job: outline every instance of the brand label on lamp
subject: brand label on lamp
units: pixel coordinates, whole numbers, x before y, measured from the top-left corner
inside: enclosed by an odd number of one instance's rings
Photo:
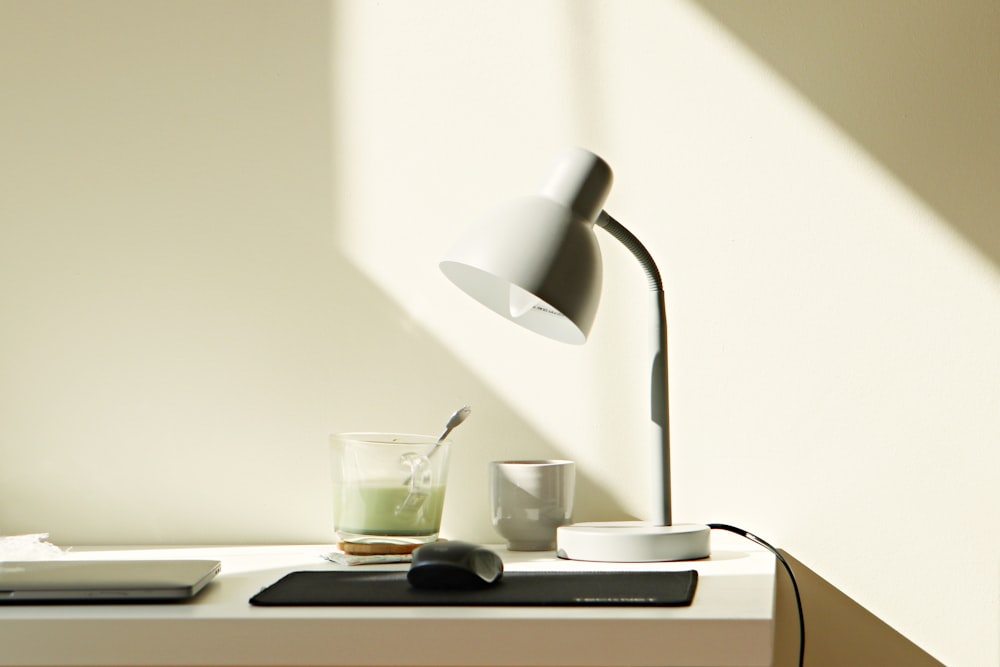
[[[566,317],[562,313],[556,310],[541,304],[535,304],[531,309],[535,311],[539,311],[546,314],[562,318]]]

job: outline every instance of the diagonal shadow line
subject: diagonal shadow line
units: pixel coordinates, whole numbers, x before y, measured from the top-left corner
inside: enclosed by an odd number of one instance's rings
[[[461,499],[445,512],[458,511],[462,516],[453,517],[462,531],[476,524],[488,523],[487,490],[487,465],[490,460],[552,458],[575,458],[550,441],[528,422],[512,406],[429,331],[414,320],[394,298],[377,285],[345,255],[336,262],[332,307],[338,304],[366,303],[365,317],[352,320],[349,329],[342,332],[337,355],[338,387],[335,404],[360,404],[350,411],[358,430],[365,430],[362,423],[420,424],[443,420],[450,410],[464,402],[473,405],[473,414],[454,439],[461,442],[452,449],[449,478],[449,496]],[[575,512],[578,520],[617,520],[632,518],[610,492],[586,471],[577,469]],[[372,376],[384,376],[385,383],[374,380]]]
[[[721,0],[694,0],[695,4],[731,32],[892,173],[995,265],[1000,268],[1000,75],[1000,5],[993,0],[970,0],[960,3],[914,3],[903,0],[824,2],[768,2],[738,3]]]
[[[352,430],[365,430],[364,424],[385,424],[387,410],[396,425],[426,423],[430,416],[441,419],[463,403],[472,403],[474,413],[454,439],[467,442],[452,449],[443,531],[474,540],[498,539],[489,524],[487,463],[492,460],[542,458],[575,458],[572,451],[564,451],[540,432],[501,395],[426,328],[412,318],[394,296],[384,290],[343,252],[334,251],[331,260],[331,302],[336,309],[340,304],[365,303],[364,317],[350,319],[350,325],[339,332],[337,357],[338,389],[333,402],[351,406]],[[344,164],[336,146],[351,129],[338,110],[339,81],[350,58],[340,4],[328,5],[329,45],[329,117],[331,141],[331,215],[333,222],[349,219],[338,188],[349,179],[350,165]],[[577,466],[576,477],[575,518],[581,522],[634,519],[600,479]],[[371,377],[379,369],[388,369],[382,382]],[[469,532],[485,524],[486,537]],[[391,399],[406,396],[405,401]]]

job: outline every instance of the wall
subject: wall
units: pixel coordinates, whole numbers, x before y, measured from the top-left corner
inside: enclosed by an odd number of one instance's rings
[[[49,531],[56,543],[329,541],[326,435],[345,430],[436,431],[454,408],[470,402],[474,415],[457,435],[446,533],[492,541],[485,496],[486,462],[500,457],[567,456],[580,462],[580,519],[643,515],[644,280],[627,252],[603,237],[606,282],[599,320],[586,347],[565,347],[508,326],[446,284],[435,264],[461,229],[497,200],[533,190],[564,145],[587,145],[617,170],[608,210],[640,237],[660,264],[668,292],[676,519],[740,524],[774,542],[932,656],[950,665],[995,665],[1000,659],[1000,540],[995,533],[1000,427],[1000,283],[993,202],[979,176],[997,172],[995,44],[982,41],[1000,22],[978,2],[949,5],[947,31],[936,7],[887,2],[890,21],[851,4],[818,26],[776,4],[762,4],[762,17],[682,2],[5,2],[0,5],[0,146],[0,319],[0,533]],[[854,125],[885,81],[842,73],[847,72],[886,72],[913,81],[900,108],[884,95],[872,125]],[[920,168],[909,170],[905,145],[927,135]],[[845,41],[857,60],[818,57]],[[837,25],[837,40],[793,39]],[[887,148],[877,127],[900,129]]]
[[[299,467],[305,443],[322,436],[315,424],[330,400],[333,283],[339,272],[331,259],[327,6],[305,3],[289,11],[267,3],[4,2],[0,7],[0,60],[4,101],[0,108],[3,196],[0,200],[0,310],[4,322],[0,347],[0,525],[4,532],[49,531],[61,543],[88,541],[226,541],[249,536],[300,537],[325,515],[298,490],[325,479]],[[297,487],[284,481],[305,475],[310,481]]]

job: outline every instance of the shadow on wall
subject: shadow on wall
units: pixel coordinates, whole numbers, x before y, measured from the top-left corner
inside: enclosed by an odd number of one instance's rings
[[[740,39],[940,215],[1000,268],[1000,226],[994,224],[1000,207],[1000,188],[996,188],[996,176],[1000,171],[1000,85],[995,73],[1000,65],[1000,5],[992,0],[972,0],[960,3],[915,3],[902,0],[788,3],[780,2],[733,3],[722,0],[696,0],[697,4]]]
[[[808,667],[883,667],[890,665],[913,667],[941,667],[942,664],[790,555],[782,551],[795,573],[802,600],[806,626],[806,650],[804,664]],[[777,577],[775,645],[774,667],[794,667],[797,663],[799,640],[799,628],[793,590],[789,579],[782,568]]]
[[[450,412],[466,402],[474,409],[468,420],[453,434],[447,499],[442,529],[446,536],[483,541],[496,541],[497,537],[488,528],[488,463],[492,460],[514,459],[573,458],[573,452],[561,450],[547,440],[428,331],[411,319],[395,300],[353,266],[345,257],[337,261],[335,303],[365,303],[365,316],[354,321],[350,330],[338,342],[336,404],[353,406],[349,415],[342,413],[336,416],[345,430],[366,430],[364,424],[381,424],[377,428],[407,430],[409,424],[429,424],[424,431],[435,429],[435,418],[442,427]],[[632,519],[609,493],[578,467],[577,471],[575,515],[578,520]],[[370,378],[373,368],[387,376],[381,380]]]
[[[466,402],[474,409],[469,419],[452,437],[456,444],[450,452],[448,492],[442,523],[443,536],[487,542],[500,540],[489,524],[488,462],[494,460],[533,459],[575,459],[574,452],[560,450],[432,334],[409,315],[393,294],[382,289],[340,252],[334,260],[335,304],[364,304],[363,318],[351,319],[350,330],[337,333],[337,384],[334,404],[353,406],[351,410],[335,410],[342,430],[366,430],[365,424],[383,424],[377,428],[407,430],[406,424],[428,423],[428,419],[439,419],[442,426],[449,413]],[[574,521],[636,520],[601,482],[577,465],[576,470]],[[593,35],[595,18],[576,7],[567,16],[576,29],[570,32],[577,57],[588,59],[588,71],[598,67],[583,35]],[[337,20],[344,7],[330,5],[332,33],[331,62],[348,62],[351,53],[342,46],[345,22]],[[349,181],[350,168],[335,147],[333,152],[331,182],[339,185]],[[343,107],[334,101],[329,110],[334,131],[350,131],[350,121],[342,116]],[[574,98],[591,102],[581,77],[572,81]],[[331,220],[350,219],[340,200],[334,199]],[[594,118],[573,119],[595,132]],[[335,80],[340,70],[336,66],[331,73],[332,90],[338,90]],[[371,369],[380,369],[385,378],[371,378]],[[503,354],[500,350],[482,349],[482,355]],[[394,425],[385,425],[387,411]],[[436,263],[436,258],[428,258],[428,264]]]
[[[555,447],[340,253],[331,235],[341,213],[331,200],[331,183],[344,180],[343,168],[331,146],[330,50],[331,3],[242,2],[238,12],[226,3],[133,3],[115,0],[97,3],[0,3],[0,73],[6,95],[0,113],[2,235],[0,246],[0,459],[0,533],[49,532],[55,544],[120,544],[321,543],[331,538],[328,433],[381,429],[433,433],[462,402],[473,404],[474,415],[455,437],[444,529],[473,541],[497,540],[489,522],[487,462],[492,459],[573,457]],[[578,516],[587,519],[619,518],[624,510],[584,474],[578,482]]]

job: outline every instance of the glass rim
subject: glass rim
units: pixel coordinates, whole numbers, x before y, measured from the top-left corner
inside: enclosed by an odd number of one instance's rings
[[[363,444],[376,445],[396,446],[433,445],[438,444],[442,446],[449,445],[453,442],[448,438],[439,441],[438,437],[433,435],[391,432],[348,432],[329,435],[332,443],[345,441],[358,442]]]

